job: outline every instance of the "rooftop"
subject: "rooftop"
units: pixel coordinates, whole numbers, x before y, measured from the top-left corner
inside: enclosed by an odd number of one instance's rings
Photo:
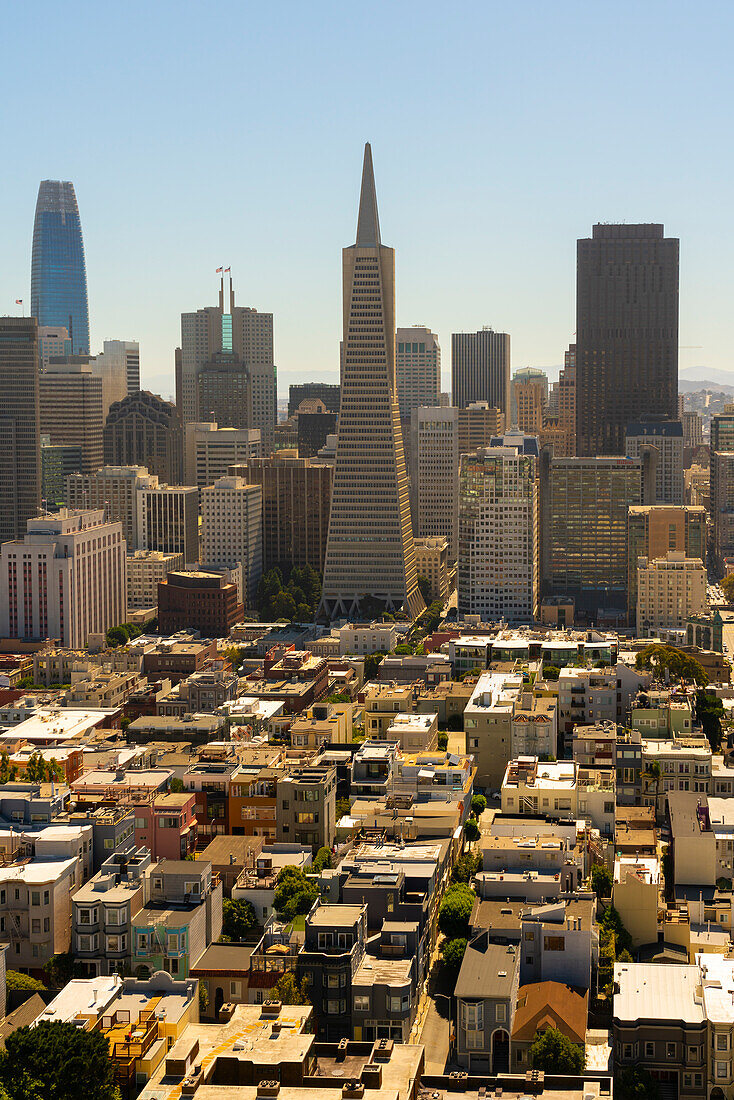
[[[613,1017],[623,1023],[633,1023],[639,1021],[648,1021],[690,1024],[704,1024],[704,1005],[696,996],[696,989],[700,981],[699,968],[695,965],[687,965],[652,963],[614,963],[614,982],[619,991],[613,995]]]

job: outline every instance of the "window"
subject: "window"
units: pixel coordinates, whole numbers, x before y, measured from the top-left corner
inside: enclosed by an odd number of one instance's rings
[[[728,1038],[727,1034],[723,1033],[718,1033],[716,1037],[716,1049],[719,1051],[724,1051],[728,1050]]]
[[[318,934],[318,946],[320,950],[332,946],[333,938],[332,933],[320,932]]]
[[[355,995],[354,1002],[354,1009],[358,1012],[368,1012],[370,1009],[370,999],[369,995]]]
[[[105,838],[103,844],[105,850],[112,850],[114,846],[114,842],[112,838]]]
[[[113,908],[105,907],[105,923],[112,925],[121,925],[125,923],[126,915],[126,909],[117,907]]]
[[[148,824],[146,818],[136,817],[135,820],[135,828],[139,830],[143,830],[147,829]]]
[[[495,1017],[497,1022],[505,1022],[507,1017],[506,1014],[507,1011],[505,1003],[497,1003],[495,1007],[496,1013]]]
[[[716,1078],[726,1078],[728,1075],[728,1063],[724,1061],[716,1061]]]
[[[654,1042],[646,1041],[645,1044],[645,1058],[653,1058],[655,1053],[655,1046]]]
[[[340,985],[340,980],[339,982],[340,975],[337,973],[330,973],[327,977],[327,987],[330,989],[338,989]]]
[[[44,892],[44,904],[47,905],[49,904],[50,896],[50,892],[46,889]]]
[[[241,995],[241,981],[230,981],[230,998],[239,998]]]
[[[40,933],[41,929],[41,923],[40,918],[34,918],[31,922],[31,933]]]
[[[524,933],[524,938],[526,942],[530,942],[534,941],[534,930],[526,930]]]
[[[40,891],[31,891],[31,906],[40,906],[41,902],[41,896]]]
[[[483,1029],[484,1023],[484,1006],[483,1002],[462,1002],[461,1007],[461,1016],[462,1026],[468,1030],[479,1030]]]
[[[544,951],[565,951],[565,937],[561,936],[556,936],[546,935],[544,938]]]
[[[633,1048],[632,1044],[626,1043],[622,1045],[622,1055],[623,1059],[627,1060],[633,1058]]]
[[[201,890],[201,883],[197,879],[192,881],[186,881],[184,885],[184,892],[188,894],[200,894]]]
[[[666,1057],[669,1059],[674,1059],[676,1055],[676,1044],[673,1042],[666,1042]]]

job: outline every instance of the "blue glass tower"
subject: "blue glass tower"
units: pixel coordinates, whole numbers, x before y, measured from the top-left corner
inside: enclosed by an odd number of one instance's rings
[[[62,181],[47,180],[40,183],[36,208],[33,239],[31,281],[31,314],[37,318],[39,326],[62,326],[68,329],[73,354],[89,354],[89,323],[86,272],[81,223],[73,183]]]

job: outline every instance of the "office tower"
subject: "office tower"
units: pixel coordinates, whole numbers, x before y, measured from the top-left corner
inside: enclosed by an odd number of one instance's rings
[[[39,361],[41,372],[46,369],[52,357],[68,356],[72,354],[71,343],[68,331],[64,326],[38,326]]]
[[[259,429],[239,428],[223,428],[215,422],[199,423],[192,422],[185,426],[184,481],[190,485],[195,485],[200,489],[221,477],[226,476],[231,465],[261,456],[261,438]]]
[[[81,448],[77,446],[52,445],[49,435],[41,434],[41,498],[48,508],[53,509],[54,504],[67,504],[66,487],[67,478],[72,475],[79,476],[78,472],[81,467]]]
[[[649,453],[639,459],[616,457],[555,458],[545,449],[540,455],[541,598],[566,597],[574,600],[577,615],[588,622],[596,622],[608,611],[614,621],[621,620],[627,613],[627,524],[629,506],[650,503],[654,487],[654,468]]]
[[[680,421],[652,419],[631,422],[627,425],[625,443],[627,456],[635,458],[640,456],[644,448],[653,446],[657,454],[655,497],[655,503],[662,504],[682,505],[684,500],[683,455],[683,427]]]
[[[479,614],[484,622],[503,620],[513,624],[531,623],[537,615],[538,582],[538,443],[535,437],[516,432],[498,438],[497,444],[462,456],[460,462],[458,582],[458,609],[461,614]]]
[[[103,379],[105,418],[112,404],[140,391],[140,368],[139,345],[138,341],[104,340],[103,351],[97,355],[93,365],[96,373]]]
[[[248,368],[231,353],[218,352],[203,365],[198,375],[198,407],[202,416],[210,417],[224,428],[238,428],[247,427],[252,424],[252,411],[250,377]]]
[[[201,557],[204,568],[242,566],[242,589],[241,598],[246,608],[255,608],[257,589],[262,573],[262,488],[258,485],[248,484],[243,478],[236,476],[224,476],[201,490]]]
[[[137,493],[137,517],[139,548],[143,549],[158,550],[164,553],[181,553],[186,564],[197,562],[199,558],[198,509],[198,491],[196,487],[158,485],[139,489]]]
[[[683,427],[683,440],[684,448],[694,448],[702,446],[703,442],[703,421],[699,412],[693,410],[689,411],[684,410],[681,416]]]
[[[41,476],[38,343],[37,323],[35,318],[0,317],[0,542],[22,537],[28,520],[37,514],[41,498]]]
[[[394,250],[381,244],[370,144],[365,145],[365,151],[356,244],[343,250],[343,320],[344,342],[342,394],[332,501],[322,595],[322,610],[328,617],[357,614],[363,598],[378,600],[390,609],[403,608],[414,616],[425,606],[417,584],[404,453],[395,382]]]
[[[643,557],[637,560],[637,586],[636,633],[639,638],[655,637],[661,629],[686,628],[688,617],[702,615],[707,609],[707,577],[706,568],[700,558],[687,558],[683,552],[669,551],[663,557],[653,560]]]
[[[183,448],[183,429],[178,409],[175,405],[148,391],[140,391],[112,404],[104,428],[104,464],[115,466],[144,466],[164,483],[176,485],[181,483]]]
[[[166,580],[158,584],[158,617],[159,629],[162,634],[170,634],[185,630],[198,630],[204,638],[228,637],[233,626],[242,622],[244,608],[238,597],[237,585],[218,573],[212,571],[169,571]]]
[[[504,413],[507,426],[511,423],[510,356],[510,338],[508,334],[495,332],[490,326],[475,333],[452,334],[452,396],[454,405],[462,409],[475,402],[484,401]]]
[[[276,565],[287,569],[308,564],[321,573],[324,567],[332,495],[333,467],[315,460],[298,458],[294,452],[280,451],[270,457],[255,459],[231,466],[228,472],[243,479],[246,483],[260,486],[262,491],[263,571],[267,571]]]
[[[205,364],[223,365],[226,359],[232,366],[236,364],[249,375],[250,419],[230,426],[260,428],[264,442],[268,440],[277,420],[276,373],[273,350],[273,315],[250,308],[235,307],[231,276],[229,283],[228,305],[225,311],[224,275],[221,277],[218,306],[201,309],[193,313],[184,313],[181,318],[182,336],[180,367],[176,372],[181,384],[177,389],[177,403],[181,411],[183,423],[202,420],[210,415],[210,409],[199,406],[198,376]],[[214,419],[224,426],[224,417],[218,414]]]
[[[578,240],[577,269],[576,375],[577,379],[577,454],[585,456],[624,454],[626,425],[653,414],[674,420],[677,414],[678,374],[678,312],[679,240],[664,237],[664,225],[626,225],[596,224],[591,239]]]
[[[170,553],[166,554],[158,551],[137,550],[127,556],[126,562],[127,576],[127,605],[128,613],[135,610],[155,608],[158,600],[158,584],[166,579],[168,572],[183,570],[185,565],[182,554]]]
[[[80,510],[104,508],[107,520],[121,523],[128,552],[142,546],[138,523],[138,494],[141,489],[158,488],[158,477],[150,475],[144,466],[116,466],[108,465],[100,468],[91,474],[84,475],[76,473],[66,479],[64,499],[70,508]]]
[[[696,558],[705,563],[707,546],[706,511],[702,506],[687,506],[643,505],[630,507],[628,517],[628,608],[630,625],[635,623],[637,592],[637,562],[642,556],[652,562],[663,557],[670,551],[681,553],[687,558]]]
[[[296,422],[297,440],[297,446],[299,457],[306,458],[315,457],[320,449],[325,443],[328,436],[336,432],[338,414],[329,411],[320,399],[304,399],[299,406],[294,418]]]
[[[45,372],[41,373],[39,388],[41,433],[49,436],[50,444],[79,449],[80,455],[79,473],[92,473],[103,465],[103,381],[95,376],[88,356],[70,356],[51,360]]]
[[[331,384],[319,382],[309,382],[300,384],[292,384],[289,388],[288,417],[294,415],[303,400],[310,399],[317,399],[322,401],[328,411],[338,415],[340,406],[340,386],[336,384]]]
[[[71,343],[71,354],[88,355],[90,350],[86,270],[80,217],[73,184],[69,182],[47,180],[41,182],[38,193],[33,234],[31,280],[31,313],[38,321],[39,326],[62,326],[67,329]]]
[[[459,424],[460,410],[453,407],[427,407],[413,409],[411,419],[411,504],[414,536],[423,539],[430,536],[441,536],[447,540],[450,562],[456,562],[458,550],[459,450]],[[489,433],[483,443],[489,443]]]
[[[4,543],[0,549],[0,635],[30,641],[55,640],[68,649],[85,649],[93,635],[103,638],[108,629],[126,620],[126,548],[120,523],[106,522],[103,509],[76,511],[63,509],[57,513],[28,520],[26,533],[22,539]]]
[[[543,426],[545,412],[548,401],[548,379],[545,373],[534,368],[523,368],[514,375],[512,383],[512,424],[521,431],[532,435],[539,436]]]
[[[487,402],[479,401],[459,410],[458,422],[459,444],[459,454],[474,452],[479,447],[488,446],[493,437],[503,432],[508,425],[504,414],[499,408],[489,406]]]
[[[713,532],[713,547],[716,566],[720,573],[724,573],[726,560],[734,557],[734,448],[730,450],[712,450],[710,468],[710,513]]]
[[[438,406],[441,389],[441,355],[438,337],[426,327],[416,326],[398,329],[396,335],[396,387],[401,421],[410,421],[413,408]]]
[[[574,457],[576,452],[576,346],[572,343],[564,354],[564,365],[559,374],[559,378],[555,388],[555,407],[553,413],[555,420],[550,420],[547,415],[540,441],[543,446],[551,444],[555,457]]]

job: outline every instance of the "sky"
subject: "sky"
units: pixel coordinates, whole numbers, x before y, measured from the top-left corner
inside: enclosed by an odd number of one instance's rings
[[[681,238],[680,366],[730,369],[734,160],[731,47],[734,7],[723,3],[633,2],[485,2],[270,0],[266,4],[153,0],[112,3],[37,0],[6,16],[0,84],[5,158],[0,178],[0,313],[17,313],[16,297],[29,303],[31,238],[38,182],[45,178],[71,179],[76,187],[86,247],[92,353],[110,338],[140,340],[142,384],[166,396],[173,395],[174,349],[180,341],[180,314],[216,302],[218,265],[232,266],[237,303],[273,312],[280,397],[292,381],[337,380],[341,318],[341,248],[354,241],[363,143],[372,143],[383,242],[396,248],[397,324],[425,324],[440,335],[445,389],[450,387],[450,333],[489,326],[511,333],[513,370],[530,364],[556,373],[575,328],[575,243],[596,221],[664,222],[667,234]]]

